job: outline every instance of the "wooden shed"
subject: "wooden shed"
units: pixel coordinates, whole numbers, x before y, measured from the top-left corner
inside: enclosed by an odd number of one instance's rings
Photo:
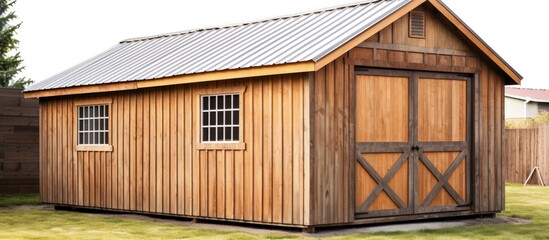
[[[367,2],[263,21],[126,40],[94,58],[26,89],[25,97],[40,99],[40,161],[41,201],[55,205],[180,216],[194,218],[300,227],[311,230],[321,226],[346,225],[457,216],[492,215],[504,210],[504,190],[502,164],[504,84],[519,84],[521,76],[514,70],[439,0],[394,0]]]

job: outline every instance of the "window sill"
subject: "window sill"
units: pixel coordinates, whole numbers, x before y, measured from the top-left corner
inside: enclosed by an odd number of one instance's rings
[[[97,151],[108,152],[112,152],[113,150],[113,149],[112,145],[77,145],[76,147],[76,151]]]
[[[246,146],[245,143],[200,143],[197,145],[197,149],[200,150],[245,150]]]

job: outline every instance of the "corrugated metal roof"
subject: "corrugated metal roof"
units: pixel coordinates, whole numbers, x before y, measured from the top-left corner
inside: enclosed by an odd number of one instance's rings
[[[218,28],[202,29],[123,41],[105,52],[76,66],[27,88],[25,92],[51,89],[162,78],[180,75],[264,66],[311,61],[317,61],[402,7],[412,0],[383,0],[362,3],[303,14]]]

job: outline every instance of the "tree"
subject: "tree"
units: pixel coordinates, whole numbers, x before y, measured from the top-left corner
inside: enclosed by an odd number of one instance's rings
[[[15,77],[25,68],[21,65],[23,61],[17,49],[19,42],[14,36],[17,30],[21,26],[21,22],[14,25],[9,24],[13,21],[17,19],[17,17],[13,11],[9,11],[9,8],[15,4],[16,0],[0,0],[0,86],[22,88],[34,82],[30,79],[25,77],[17,78]]]

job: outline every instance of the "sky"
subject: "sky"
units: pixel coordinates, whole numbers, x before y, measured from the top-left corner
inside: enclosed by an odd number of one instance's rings
[[[274,1],[258,0],[237,0],[223,1],[203,0],[197,1],[179,0],[19,0],[13,9],[23,23],[16,36],[20,40],[19,49],[26,68],[22,75],[37,81],[41,81],[92,57],[108,49],[124,39],[202,28],[247,22],[298,13],[357,2],[357,0],[278,0]],[[447,5],[506,61],[523,76],[522,86],[533,88],[549,88],[549,78],[545,75],[549,64],[546,56],[549,56],[548,32],[549,16],[546,11],[549,1],[541,0],[441,0]]]

